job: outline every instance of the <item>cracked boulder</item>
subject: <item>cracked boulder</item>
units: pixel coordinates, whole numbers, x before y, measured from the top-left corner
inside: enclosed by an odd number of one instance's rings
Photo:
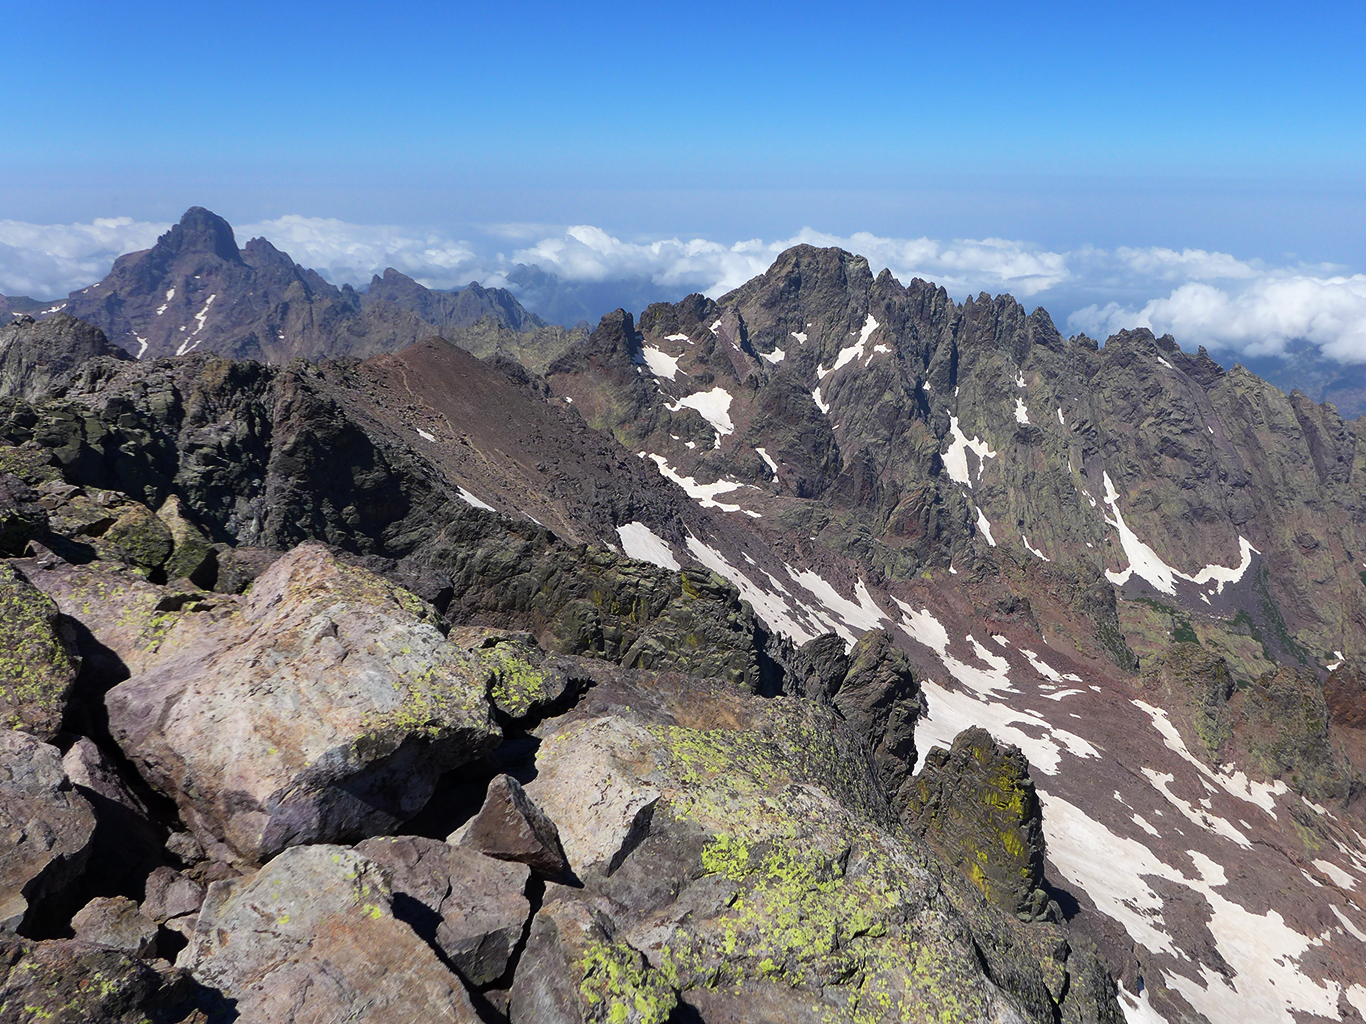
[[[207,849],[218,858],[258,863],[295,844],[355,840],[390,832],[425,805],[442,773],[484,755],[500,738],[484,693],[484,680],[438,630],[436,613],[415,596],[366,570],[341,563],[320,545],[306,543],[274,563],[245,596],[203,614],[182,614],[170,621],[141,671],[106,694],[110,732],[149,783],[176,801],[181,814]]]
[[[394,896],[384,871],[371,859],[342,846],[318,845],[288,849],[249,879],[216,882],[211,886],[190,943],[178,960],[199,982],[222,992],[235,1006],[241,1020],[286,1024],[349,1020],[404,1022],[435,1020],[475,1024],[479,1019],[462,984],[415,931],[394,915]]]
[[[20,931],[31,925],[41,905],[81,878],[88,856],[96,819],[89,803],[76,791],[63,770],[60,751],[23,732],[4,731],[0,733],[0,933]]]
[[[411,925],[417,933],[437,947],[470,986],[486,986],[504,975],[531,911],[525,894],[530,871],[524,865],[499,861],[469,849],[455,847],[441,841],[413,836],[371,838],[357,845],[356,851],[372,860],[388,872],[394,895],[394,914]]]

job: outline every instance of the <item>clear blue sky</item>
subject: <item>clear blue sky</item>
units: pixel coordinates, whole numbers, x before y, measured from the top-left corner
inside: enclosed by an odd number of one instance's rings
[[[808,223],[827,231],[1026,237],[1044,244],[1160,244],[1361,263],[1366,157],[1366,4],[781,3],[599,4],[1,2],[8,63],[0,90],[7,126],[0,158],[0,217],[48,223],[115,214],[166,221],[197,202],[244,221],[296,213],[361,221],[596,223],[627,236],[680,232],[735,239],[783,234]]]

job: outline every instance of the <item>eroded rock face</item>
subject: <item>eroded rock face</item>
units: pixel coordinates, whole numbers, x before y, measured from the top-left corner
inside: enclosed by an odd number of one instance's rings
[[[96,819],[89,803],[75,791],[63,770],[60,751],[23,732],[0,731],[0,860],[0,933],[21,931],[31,924],[43,901],[55,897],[82,875]]]
[[[432,1020],[477,1023],[478,1018],[462,985],[412,929],[393,915],[393,895],[383,871],[372,861],[351,849],[327,845],[288,849],[250,879],[212,885],[191,941],[179,960],[201,982],[219,990],[234,1003],[242,1019],[282,1024],[357,1019],[393,1022]]]
[[[957,735],[950,750],[937,746],[926,755],[924,766],[906,789],[905,819],[911,828],[930,840],[989,900],[1029,920],[1048,913],[1047,898],[1043,891],[1045,846],[1041,810],[1025,756],[1017,747],[1000,747],[987,731],[973,726]]]
[[[59,312],[39,321],[26,316],[0,325],[0,397],[17,396],[29,399],[39,397],[62,375],[90,359],[107,356],[127,361],[129,354],[110,343],[100,329],[65,312]]]
[[[44,740],[52,740],[60,729],[67,698],[79,668],[74,639],[69,625],[61,621],[56,605],[33,585],[21,570],[12,564],[0,563],[0,727],[25,730]]]
[[[918,682],[905,655],[894,647],[891,635],[879,628],[863,635],[850,651],[848,670],[831,700],[852,729],[868,740],[878,774],[889,794],[896,800],[912,774],[917,758],[914,735],[916,722],[926,709]]]
[[[419,599],[362,569],[341,564],[319,545],[303,545],[275,563],[254,585],[249,596],[217,612],[183,616],[172,622],[142,671],[107,694],[111,733],[151,784],[174,799],[207,848],[220,843],[247,862],[263,860],[296,843],[355,838],[388,831],[423,807],[441,773],[481,755],[499,738],[483,692],[484,681],[435,626],[434,614]]]

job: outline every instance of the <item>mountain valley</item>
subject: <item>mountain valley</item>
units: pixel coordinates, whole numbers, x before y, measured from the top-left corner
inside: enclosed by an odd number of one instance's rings
[[[42,310],[16,303],[0,333],[0,553],[4,558],[0,814],[14,840],[1,858],[0,1020],[212,1021],[437,1020],[502,1021],[1366,1021],[1366,438],[1362,422],[1148,331],[1064,338],[1045,311],[984,294],[959,304],[932,282],[900,282],[844,250],[797,246],[733,293],[607,313],[592,331],[549,326],[499,288],[433,292],[390,269],[363,294],[334,287],[261,238],[239,248],[227,222],[196,207],[151,250],[122,256],[106,279]]]

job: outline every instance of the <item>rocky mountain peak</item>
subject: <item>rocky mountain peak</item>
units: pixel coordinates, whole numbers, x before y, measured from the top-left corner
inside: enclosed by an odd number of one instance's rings
[[[178,223],[158,239],[156,246],[176,256],[192,253],[212,253],[227,262],[241,264],[242,260],[231,225],[221,217],[204,208],[195,206],[187,210]]]

